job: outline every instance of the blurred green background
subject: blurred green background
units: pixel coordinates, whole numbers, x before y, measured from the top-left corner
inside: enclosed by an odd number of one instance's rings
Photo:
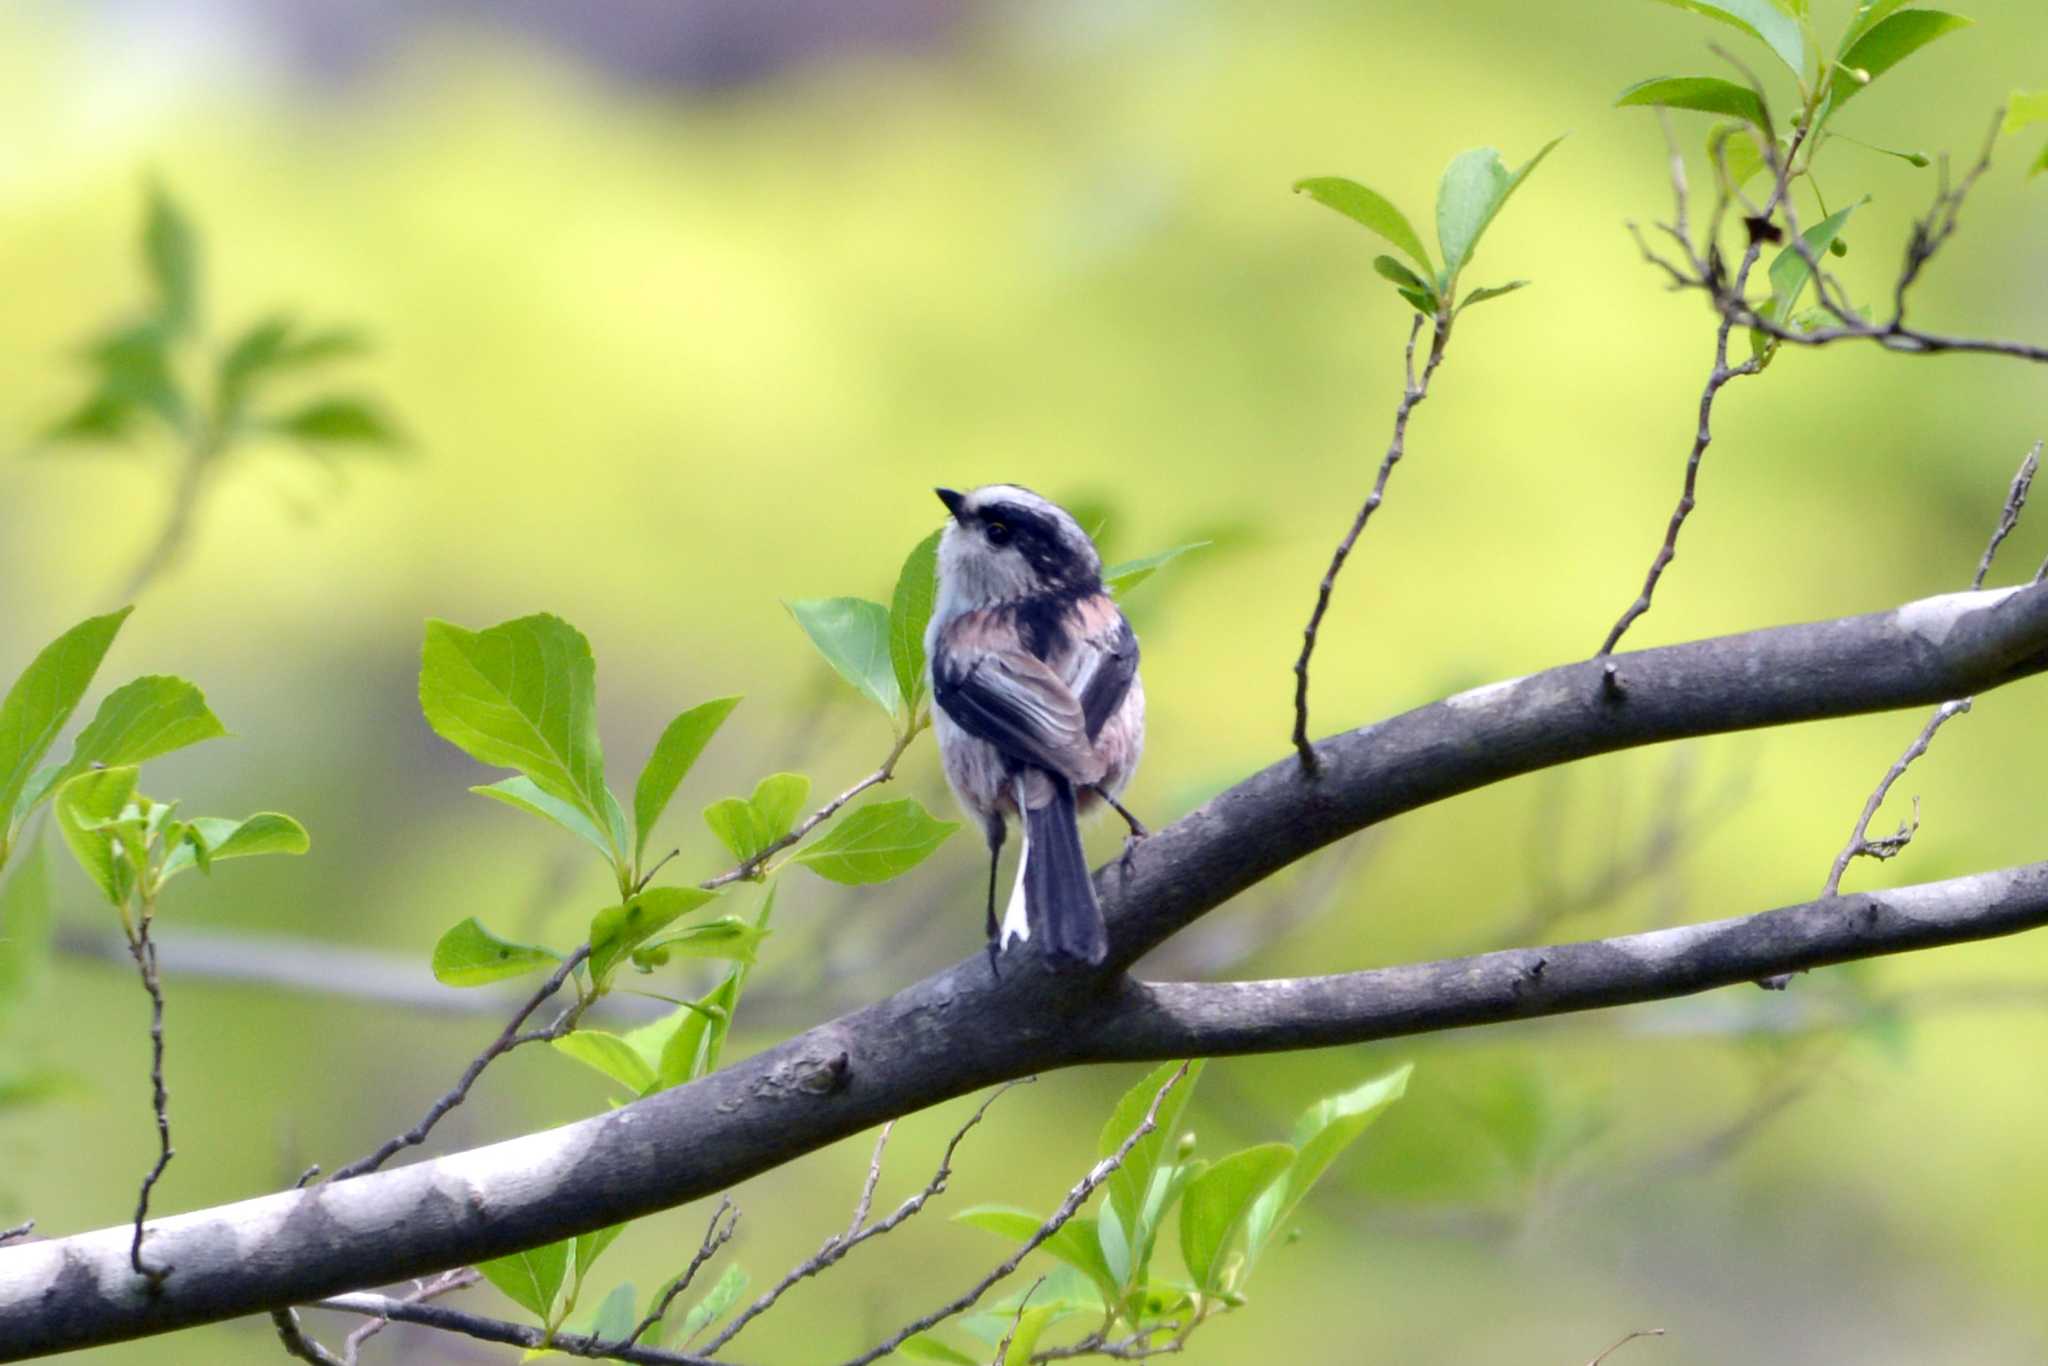
[[[348,378],[385,398],[411,438],[406,455],[316,462],[285,446],[249,452],[208,505],[186,559],[150,590],[101,676],[188,675],[239,737],[155,764],[148,789],[206,811],[290,810],[313,830],[313,853],[178,886],[164,915],[176,1159],[157,1195],[165,1213],[263,1193],[403,1128],[496,1027],[492,1018],[177,972],[180,936],[259,966],[310,940],[330,980],[417,988],[434,938],[465,914],[566,943],[606,892],[580,847],[463,790],[490,777],[427,731],[414,696],[421,622],[560,612],[597,647],[605,743],[622,780],[682,705],[745,692],[667,826],[698,876],[719,864],[693,808],[791,766],[833,791],[871,768],[889,743],[881,718],[823,671],[781,599],[887,591],[904,550],[936,524],[931,486],[1011,480],[1105,509],[1111,558],[1216,537],[1131,597],[1145,649],[1152,738],[1133,804],[1161,823],[1285,750],[1294,655],[1315,584],[1383,449],[1407,323],[1360,230],[1287,191],[1309,173],[1365,179],[1427,222],[1437,171],[1462,148],[1492,142],[1513,162],[1573,132],[1490,232],[1474,272],[1536,285],[1465,319],[1380,516],[1345,574],[1317,656],[1316,730],[1359,724],[1459,688],[1588,655],[1635,592],[1676,494],[1712,333],[1702,302],[1665,294],[1622,227],[1669,209],[1656,117],[1609,106],[1637,78],[1717,68],[1705,44],[1740,36],[1641,0],[1418,5],[1081,3],[623,4],[12,3],[0,21],[0,677],[114,594],[167,513],[169,453],[13,455],[83,392],[72,346],[143,294],[133,240],[147,175],[162,177],[205,233],[209,324],[222,334],[281,304],[373,330],[380,346]],[[1188,1360],[1582,1363],[1628,1329],[1666,1328],[1619,1361],[2027,1363],[2048,1358],[2045,941],[2021,938],[1607,1016],[1212,1067],[1192,1112],[1205,1148],[1279,1137],[1309,1099],[1413,1058],[1410,1093],[1310,1201],[1305,1240],[1264,1262],[1249,1307],[1204,1328]],[[1746,912],[1814,895],[1870,787],[1922,722],[1918,713],[1714,740],[1516,781],[1398,821],[1225,908],[1159,956],[1158,975],[1270,975],[1333,970]],[[2039,367],[1839,349],[1789,356],[1723,395],[1697,516],[1634,646],[1883,607],[1965,585],[2019,455],[2048,422]],[[60,1099],[0,1113],[0,1225],[31,1214],[49,1235],[121,1222],[150,1155],[144,1001],[128,966],[90,955],[100,917],[70,868],[58,868],[66,942],[4,1060],[73,1077]],[[945,1203],[788,1300],[734,1345],[741,1361],[812,1362],[844,1356],[957,1290],[1002,1249],[945,1213],[984,1200],[1049,1208],[1092,1160],[1095,1129],[1136,1068],[1053,1076],[1006,1099],[968,1145]],[[862,894],[793,873],[734,1046],[745,1052],[979,948],[979,848],[962,837],[902,882]],[[1904,857],[1851,871],[1848,887],[1930,879],[2039,858],[2048,742],[2039,680],[1997,692],[1944,732],[1875,826],[1888,831],[1918,793],[1925,827]],[[1979,25],[1887,77],[1840,125],[1873,143],[1969,153],[2007,89],[2048,84],[2048,12],[2029,0],[1974,0]],[[2025,183],[2016,146],[1982,185],[1915,303],[1929,326],[2039,338],[2048,308],[2048,182]],[[738,1257],[761,1285],[845,1223],[871,1144],[865,1136],[742,1187]],[[606,1097],[594,1074],[530,1049],[497,1066],[436,1137],[439,1151],[593,1113]],[[1868,191],[1840,272],[1864,298],[1885,290],[1934,174],[1839,144],[1824,165],[1830,202]],[[267,1321],[252,1320],[90,1354],[108,1362],[279,1361]],[[653,1285],[697,1242],[705,1208],[637,1224],[598,1275]],[[901,1123],[881,1200],[921,1186],[961,1107]],[[393,1330],[371,1360],[499,1361],[501,1350]],[[1994,583],[2023,578],[2048,550],[2048,511],[2010,541]],[[947,811],[928,739],[905,760],[904,787]]]

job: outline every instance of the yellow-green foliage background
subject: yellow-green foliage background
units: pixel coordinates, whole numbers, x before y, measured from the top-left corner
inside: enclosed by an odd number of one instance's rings
[[[1701,301],[1667,295],[1622,228],[1669,207],[1657,119],[1609,105],[1636,78],[1716,68],[1704,45],[1741,36],[1650,4],[1025,4],[964,14],[935,45],[816,59],[750,84],[675,92],[616,80],[513,33],[455,21],[416,30],[387,66],[334,82],[180,28],[235,9],[29,3],[0,11],[0,438],[10,453],[81,392],[66,348],[141,294],[132,242],[146,173],[162,175],[205,231],[211,321],[232,327],[279,303],[374,329],[381,350],[350,377],[389,398],[413,455],[323,469],[285,449],[253,453],[208,508],[189,559],[147,595],[104,672],[189,675],[239,736],[156,765],[148,787],[203,811],[292,810],[314,831],[313,853],[179,885],[162,925],[394,952],[417,973],[440,930],[465,915],[568,943],[606,885],[573,844],[463,790],[488,776],[426,730],[413,695],[422,618],[481,625],[542,608],[577,622],[598,650],[604,737],[621,782],[674,710],[715,694],[748,695],[669,818],[691,870],[716,864],[693,808],[792,764],[834,789],[870,767],[888,742],[880,717],[823,673],[780,599],[886,590],[904,549],[936,523],[930,486],[1008,480],[1110,503],[1115,553],[1224,530],[1228,541],[1138,591],[1153,735],[1135,805],[1162,821],[1283,751],[1297,634],[1331,545],[1364,491],[1395,399],[1405,309],[1368,267],[1378,243],[1286,189],[1306,173],[1364,178],[1428,221],[1436,173],[1456,151],[1492,142],[1516,163],[1557,131],[1574,133],[1495,224],[1473,272],[1536,285],[1466,317],[1380,517],[1342,581],[1317,659],[1316,729],[1356,725],[1457,688],[1587,655],[1635,591],[1675,495],[1711,337]],[[1582,1362],[1629,1328],[1668,1328],[1623,1361],[2026,1363],[2048,1358],[2048,1110],[2040,1008],[1987,1008],[1984,984],[2040,981],[2048,954],[2025,937],[1873,966],[1865,990],[1971,985],[1905,1026],[1802,1045],[1726,1036],[1764,1005],[1795,1013],[1844,996],[1823,973],[1774,1003],[1752,992],[1537,1027],[1215,1066],[1193,1110],[1203,1149],[1278,1136],[1313,1096],[1414,1058],[1414,1085],[1309,1206],[1304,1240],[1263,1263],[1249,1306],[1202,1331],[1192,1361]],[[2039,367],[1846,349],[1790,356],[1724,395],[1698,513],[1637,645],[1884,607],[1964,585],[2019,454],[2048,421]],[[409,1122],[495,1024],[172,975],[169,1072],[179,1152],[157,1206],[182,1210],[273,1190],[307,1161],[342,1162]],[[1323,910],[1230,970],[1260,975],[1353,968],[1499,943],[1550,865],[1575,886],[1639,841],[1675,770],[1651,751],[1488,790],[1376,831],[1331,893],[1327,861],[1204,928],[1264,932],[1283,897],[1326,897]],[[1812,895],[1869,787],[1921,722],[1900,714],[1694,745],[1685,848],[1672,867],[1547,933],[1574,936],[1750,911]],[[947,1202],[790,1300],[738,1342],[743,1361],[823,1362],[952,1293],[999,1249],[945,1210],[994,1199],[1048,1208],[1084,1168],[1124,1070],[1054,1076],[1007,1099],[966,1150]],[[0,1116],[0,1224],[31,1213],[53,1234],[122,1221],[150,1152],[143,997],[123,966],[62,956],[5,1061],[71,1070],[71,1095]],[[961,837],[900,884],[856,895],[792,873],[741,1051],[979,948],[978,847]],[[113,593],[166,511],[169,459],[146,451],[0,463],[0,678]],[[1850,886],[1929,879],[2041,857],[2047,750],[2038,681],[1985,697],[1899,788],[1921,796],[1925,828],[1904,858],[1852,871]],[[2048,12],[2027,0],[1972,0],[1980,24],[1883,79],[1840,123],[1873,143],[1969,152],[2007,89],[2048,84]],[[1915,305],[1928,324],[2037,339],[2048,326],[2048,181],[2024,182],[2016,146],[1981,187]],[[762,1283],[844,1221],[870,1146],[862,1138],[742,1187],[738,1256]],[[496,1068],[437,1136],[445,1149],[591,1113],[606,1102],[594,1075],[532,1049]],[[1832,203],[1868,191],[1841,273],[1866,298],[1885,286],[1934,175],[1837,143],[1824,182]],[[106,1362],[277,1361],[260,1319],[97,1353]],[[703,1208],[639,1224],[600,1269],[651,1286],[696,1244]],[[883,1200],[921,1184],[959,1109],[902,1123]],[[1779,1085],[1807,1085],[1720,1160],[1677,1161]],[[381,1359],[483,1361],[481,1349],[391,1334]],[[2005,551],[2008,582],[2048,552],[2045,513]],[[908,788],[944,810],[928,740],[905,761]],[[104,928],[69,868],[58,877],[71,930]]]

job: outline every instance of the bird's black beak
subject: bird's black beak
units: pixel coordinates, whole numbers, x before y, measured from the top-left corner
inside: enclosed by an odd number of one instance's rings
[[[966,496],[955,489],[940,487],[933,491],[946,507],[950,515],[959,520],[963,504]]]

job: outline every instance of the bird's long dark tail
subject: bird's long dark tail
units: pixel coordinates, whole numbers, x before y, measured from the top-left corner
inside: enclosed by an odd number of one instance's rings
[[[1103,962],[1107,952],[1105,927],[1079,834],[1074,790],[1066,780],[1053,775],[1054,801],[1028,813],[1028,853],[1023,876],[1027,919],[1049,958],[1093,965]]]

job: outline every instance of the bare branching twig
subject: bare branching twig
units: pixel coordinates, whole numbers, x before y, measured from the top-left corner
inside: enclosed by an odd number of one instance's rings
[[[623,1340],[621,1345],[631,1347],[662,1321],[675,1299],[688,1289],[699,1271],[733,1236],[740,1215],[728,1197],[722,1196],[709,1221],[699,1248],[683,1272],[673,1279],[642,1319]]]
[[[927,1202],[944,1192],[952,1174],[951,1164],[957,1149],[968,1133],[978,1125],[993,1104],[1015,1086],[1034,1079],[1007,1083],[993,1091],[951,1137],[931,1180],[884,1218],[871,1224],[866,1223],[876,1185],[879,1181],[884,1150],[894,1123],[885,1126],[876,1146],[852,1222],[845,1233],[829,1236],[816,1254],[791,1269],[781,1280],[723,1328],[703,1349],[705,1356],[714,1355],[756,1317],[768,1310],[791,1286],[830,1267],[861,1243],[889,1232],[920,1212]]]
[[[1428,319],[1416,313],[1404,353],[1404,388],[1395,412],[1392,436],[1371,490],[1339,545],[1319,586],[1316,603],[1303,634],[1303,647],[1296,663],[1295,716],[1292,739],[1304,772],[1312,777],[1318,770],[1318,760],[1308,734],[1309,662],[1316,643],[1318,629],[1327,610],[1337,576],[1373,514],[1381,504],[1393,469],[1403,457],[1407,424],[1414,408],[1427,397],[1430,380],[1444,357],[1452,321],[1445,304],[1433,321],[1432,343],[1419,377],[1415,368],[1415,354],[1420,334]]]
[[[468,1066],[456,1084],[436,1100],[413,1128],[386,1141],[373,1153],[336,1171],[328,1180],[335,1183],[375,1170],[402,1149],[422,1143],[444,1114],[461,1104],[484,1069],[496,1058],[523,1044],[560,1038],[572,1031],[588,999],[581,998],[546,1028],[520,1033],[520,1026],[565,984],[590,952],[588,943],[575,950],[521,1007],[496,1038]]]
[[[1943,702],[1934,711],[1919,733],[1890,767],[1867,798],[1850,837],[1835,858],[1823,888],[1823,896],[1839,896],[1841,880],[1855,857],[1867,857],[1881,861],[1897,856],[1908,845],[1919,828],[1919,804],[1916,796],[1913,815],[1891,835],[1872,838],[1868,828],[1896,783],[1916,760],[1926,753],[1939,729],[1952,719],[1971,710],[1975,699],[1967,696]],[[1969,587],[1974,591],[1983,588],[1999,548],[2017,526],[2039,466],[2043,443],[2039,440],[2027,452],[2010,485],[1997,522],[1982,553]],[[1790,982],[1789,974],[1764,979],[1758,984],[1770,990],[1781,990]]]
[[[1655,590],[1675,555],[1680,532],[1697,505],[1698,478],[1703,458],[1712,440],[1712,411],[1722,389],[1734,379],[1759,372],[1762,364],[1754,357],[1731,366],[1729,359],[1730,339],[1736,322],[1724,312],[1716,328],[1713,361],[1698,402],[1696,427],[1685,470],[1681,493],[1638,595],[1610,629],[1595,657],[1610,656],[1634,622],[1650,610]],[[1664,133],[1669,147],[1674,206],[1673,220],[1659,227],[1684,252],[1684,270],[1654,252],[1633,223],[1630,227],[1646,260],[1671,276],[1674,288],[1684,288],[1699,280],[1709,280],[1740,298],[1763,250],[1764,236],[1753,228],[1731,282],[1727,280],[1718,245],[1710,236],[1703,251],[1694,245],[1687,218],[1688,187],[1683,160],[1667,122]],[[1773,210],[1787,201],[1793,166],[1805,141],[1804,129],[1794,139],[1782,163],[1776,164],[1772,191],[1755,218],[1767,222]],[[1714,213],[1717,225],[1726,206],[1725,197]],[[1611,688],[1616,676],[1611,668],[1606,676]]]
[[[1137,1143],[1156,1128],[1159,1111],[1167,1096],[1187,1076],[1188,1064],[1182,1063],[1155,1095],[1142,1120],[1112,1154],[1098,1162],[1068,1194],[1051,1216],[1007,1258],[959,1297],[904,1326],[876,1347],[848,1361],[844,1366],[862,1366],[891,1354],[906,1340],[973,1306],[988,1289],[1014,1272],[1024,1259],[1073,1218],[1101,1184],[1119,1169]]]

